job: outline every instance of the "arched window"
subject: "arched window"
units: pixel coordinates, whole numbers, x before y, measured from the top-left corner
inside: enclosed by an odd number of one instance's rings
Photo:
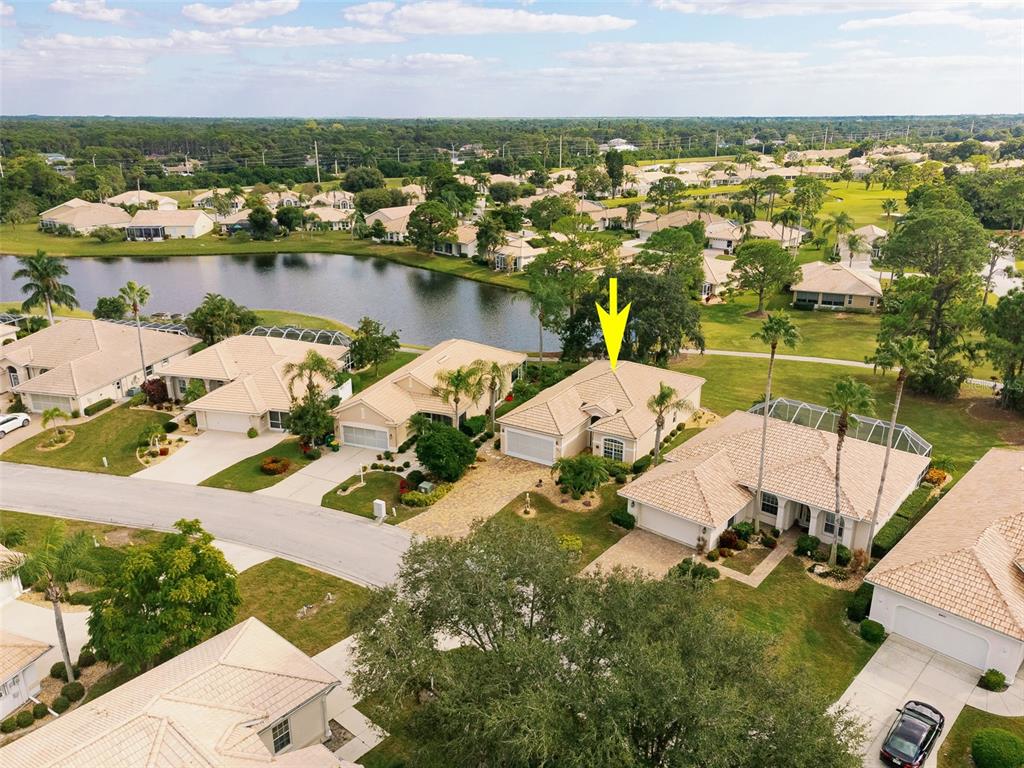
[[[622,440],[606,437],[603,441],[603,454],[605,458],[617,461],[623,461],[624,451],[624,444]]]
[[[20,378],[17,369],[10,365],[7,369],[10,385],[12,387],[18,386],[20,382]]]
[[[777,517],[779,505],[778,497],[773,494],[763,492],[762,495],[761,510],[763,514],[773,517]]]

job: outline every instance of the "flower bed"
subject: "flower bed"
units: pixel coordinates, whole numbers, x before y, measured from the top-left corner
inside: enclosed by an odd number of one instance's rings
[[[51,437],[41,442],[36,445],[36,451],[49,452],[59,450],[71,443],[75,436],[75,431],[70,429],[65,428],[63,434],[54,433]]]

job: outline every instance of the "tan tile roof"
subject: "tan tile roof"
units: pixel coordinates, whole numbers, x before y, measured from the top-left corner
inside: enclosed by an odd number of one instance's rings
[[[801,265],[803,278],[792,286],[792,290],[815,293],[819,292],[838,294],[882,297],[880,281],[871,275],[853,270],[840,263],[831,264],[819,261]]]
[[[108,226],[116,227],[126,225],[131,221],[131,214],[119,207],[98,203],[87,203],[72,205],[65,204],[40,215],[41,219],[58,223],[73,228]]]
[[[594,423],[592,429],[633,439],[654,428],[654,417],[646,407],[647,398],[657,392],[662,382],[674,388],[680,398],[688,397],[705,382],[702,378],[627,361],[619,362],[617,368],[612,370],[607,360],[597,360],[504,415],[498,421],[501,425],[527,429],[554,436],[563,436],[589,422],[592,414],[587,410],[595,406],[605,406],[611,401],[616,411]]]
[[[525,361],[527,355],[461,339],[451,339],[441,343],[341,404],[335,413],[339,421],[347,421],[358,406],[364,405],[379,413],[393,425],[404,424],[415,413],[425,410],[440,413],[452,413],[452,406],[445,404],[438,397],[421,393],[411,394],[409,386],[409,380],[430,391],[435,385],[437,372],[464,366],[480,359],[497,361],[504,364],[519,364]]]
[[[367,225],[371,225],[378,220],[382,221],[387,231],[392,232],[405,232],[410,214],[416,209],[417,205],[406,205],[379,209],[366,216],[365,220]]]
[[[345,765],[318,743],[273,757],[257,735],[302,704],[338,685],[335,677],[255,618],[250,618],[12,743],[3,748],[4,764],[23,768],[135,768],[146,765],[170,768],[240,768],[259,764],[316,768]]]
[[[91,203],[82,199],[75,197],[63,203],[45,210],[39,214],[39,218],[45,218],[57,212],[82,206],[90,205]]]
[[[51,647],[49,644],[30,639],[4,629],[0,627],[0,683],[5,682],[49,651]]]
[[[326,357],[340,362],[347,355],[348,347],[320,344],[289,339],[243,335],[229,338],[186,358],[156,368],[156,375],[230,381],[190,404],[191,409],[261,414],[268,410],[287,411],[291,408],[292,398],[284,369],[289,363],[301,361],[311,349]],[[332,383],[323,380],[321,384],[325,390],[333,388]],[[296,395],[302,388],[296,384]]]
[[[712,213],[700,214],[696,211],[684,210],[678,210],[657,217],[654,221],[649,221],[638,224],[636,228],[640,231],[653,232],[675,227],[681,227],[698,220],[704,221],[707,226],[727,220],[722,217]]]
[[[133,205],[140,206],[152,202],[159,204],[170,205],[177,205],[177,201],[173,198],[161,195],[144,190],[130,190],[114,196],[107,198],[107,203],[115,205]]]
[[[1020,640],[1024,640],[1024,572],[1020,563],[1024,557],[1024,451],[995,448],[990,450],[890,552],[868,575],[868,581]]]
[[[76,396],[86,394],[131,374],[139,369],[139,352],[136,329],[131,326],[93,320],[67,319],[0,348],[0,362],[7,359],[19,365],[47,368],[47,372],[21,382],[15,391],[21,392]],[[200,341],[196,338],[159,331],[143,329],[142,336],[146,364],[152,365],[189,349]]]
[[[744,503],[734,504],[741,497],[722,495],[707,497],[707,505],[694,507],[690,500],[713,482],[720,488],[725,484],[747,489],[756,488],[762,424],[761,415],[736,411],[668,453],[666,462],[652,479],[645,475],[622,489],[621,496],[633,498],[635,484],[646,500],[657,496],[666,505],[658,508],[702,523],[710,518],[720,524],[740,510]],[[835,434],[770,418],[767,441],[764,487],[766,491],[825,510],[835,510]],[[870,519],[873,510],[885,447],[848,437],[844,443],[840,498],[840,510],[845,517],[862,520]],[[896,450],[892,452],[879,520],[887,520],[916,486],[929,463],[929,458]],[[663,482],[671,492],[645,487],[652,483]],[[702,463],[712,462],[702,475],[695,474]],[[697,487],[684,494],[682,488],[696,483]]]
[[[160,210],[140,209],[131,219],[131,226],[195,226],[205,219],[213,221],[204,211],[196,209],[166,210]]]
[[[735,261],[719,259],[705,251],[703,258],[703,266],[704,278],[706,282],[712,285],[719,285],[723,284],[729,280]]]
[[[353,218],[355,214],[355,210],[351,208],[344,209],[325,206],[319,206],[309,210],[309,215],[314,215],[324,222],[336,222],[347,221]]]

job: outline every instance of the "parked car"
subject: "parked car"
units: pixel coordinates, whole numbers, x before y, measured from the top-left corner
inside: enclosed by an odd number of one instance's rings
[[[28,414],[24,413],[11,413],[0,416],[0,438],[3,438],[8,433],[19,428],[28,426],[31,420]]]
[[[919,701],[908,701],[900,710],[881,747],[880,758],[884,764],[901,768],[918,768],[922,766],[936,743],[944,727],[944,716],[934,707]]]

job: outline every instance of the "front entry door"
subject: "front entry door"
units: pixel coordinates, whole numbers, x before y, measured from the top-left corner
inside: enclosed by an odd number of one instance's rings
[[[797,514],[796,521],[798,526],[804,529],[808,529],[810,525],[810,510],[808,506],[804,504],[800,504]]]

